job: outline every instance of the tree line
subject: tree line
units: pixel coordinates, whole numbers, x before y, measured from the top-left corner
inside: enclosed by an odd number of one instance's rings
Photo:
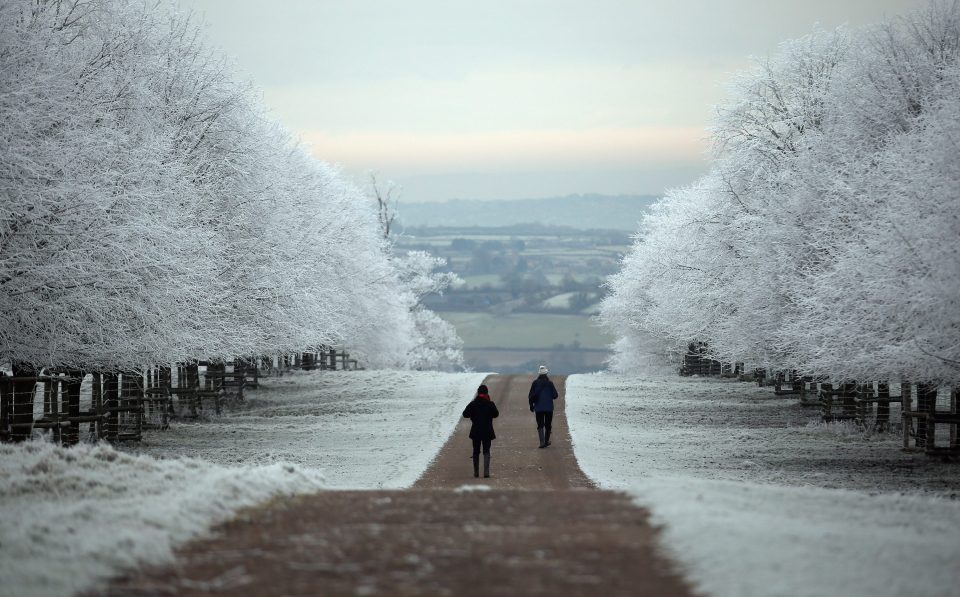
[[[612,365],[621,371],[678,359],[691,341],[702,342],[713,358],[842,379],[909,379],[956,384],[960,379],[960,6],[956,1],[935,1],[912,14],[868,28],[819,31],[781,45],[778,54],[732,80],[729,101],[719,107],[711,132],[713,148],[710,172],[690,186],[668,192],[642,224],[636,241],[609,283],[610,294],[602,306],[601,322],[618,336]]]
[[[252,88],[234,78],[229,63],[208,46],[192,17],[152,3],[129,3],[118,0],[13,0],[0,3],[0,309],[0,362],[32,368],[137,369],[144,364],[291,352],[322,345],[347,347],[369,367],[451,367],[463,362],[455,330],[418,305],[423,292],[451,282],[432,274],[438,263],[425,254],[392,258],[371,201],[332,166],[315,160],[289,133],[269,118]]]

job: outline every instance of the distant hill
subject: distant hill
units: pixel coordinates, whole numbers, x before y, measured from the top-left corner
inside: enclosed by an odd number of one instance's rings
[[[636,231],[639,221],[658,197],[648,196],[569,195],[564,197],[509,200],[466,200],[460,199],[436,203],[400,203],[398,219],[402,227],[442,226],[451,227],[495,227],[519,224],[538,223],[547,226],[566,226],[579,229],[599,229]]]

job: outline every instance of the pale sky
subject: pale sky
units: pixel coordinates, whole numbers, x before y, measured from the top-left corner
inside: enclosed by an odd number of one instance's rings
[[[348,174],[361,180],[370,170],[402,187],[403,202],[466,198],[499,199],[543,197],[575,193],[660,194],[666,188],[689,184],[706,171],[706,128],[732,74],[750,65],[751,58],[772,55],[779,42],[809,33],[816,24],[824,28],[871,23],[924,6],[925,0],[495,0],[464,2],[456,0],[176,0],[183,8],[197,11],[206,23],[209,39],[235,61],[239,75],[255,83],[272,115],[306,142],[318,158],[341,165]]]

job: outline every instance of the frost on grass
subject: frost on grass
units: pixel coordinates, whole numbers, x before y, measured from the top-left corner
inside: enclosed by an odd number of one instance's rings
[[[402,488],[414,483],[455,428],[461,410],[485,375],[379,371],[297,373],[263,380],[260,389],[248,392],[246,402],[202,423],[174,422],[170,430],[146,432],[144,444],[115,449],[105,445],[81,445],[69,450],[41,442],[0,446],[0,578],[19,595],[65,595],[96,587],[114,574],[140,564],[169,562],[174,548],[232,517],[237,510],[281,495],[310,492],[325,488]]]
[[[195,456],[223,465],[285,462],[323,471],[330,489],[399,489],[411,486],[424,471],[455,428],[463,409],[486,374],[368,370],[364,371],[300,372],[262,380],[260,389],[246,394],[246,401],[235,410],[202,423],[176,423],[167,431],[146,433],[143,444],[132,448],[141,453],[164,458],[174,455]]]
[[[85,589],[121,569],[143,562],[160,563],[171,560],[173,547],[206,532],[212,526],[231,517],[236,510],[284,494],[320,489],[324,484],[320,472],[289,464],[226,467],[186,458],[164,460],[127,454],[105,445],[83,445],[68,449],[41,442],[33,442],[21,446],[0,445],[0,501],[4,515],[0,520],[0,543],[3,547],[0,570],[5,587],[15,587],[18,595],[66,594]]]
[[[604,374],[570,377],[567,382],[567,414],[576,456],[585,473],[601,487],[626,490],[652,511],[654,522],[663,526],[663,544],[701,590],[714,596],[957,594],[956,560],[960,559],[960,488],[955,465],[901,452],[899,434],[866,433],[849,424],[818,424],[816,411],[802,408],[791,398],[776,397],[770,389],[737,382],[678,377],[642,378]]]

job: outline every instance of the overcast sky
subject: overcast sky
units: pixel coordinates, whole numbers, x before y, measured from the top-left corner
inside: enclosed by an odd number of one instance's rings
[[[532,198],[576,193],[659,194],[665,189],[690,183],[705,171],[705,129],[732,73],[751,65],[750,56],[763,57],[775,52],[778,42],[807,33],[817,24],[825,28],[872,23],[926,4],[921,0],[493,0],[466,2],[453,0],[176,0],[185,9],[197,11],[206,24],[210,40],[235,60],[239,73],[261,89],[265,103],[275,117],[301,137],[319,158],[342,165],[354,177],[371,170],[403,187],[403,202],[467,198]]]

